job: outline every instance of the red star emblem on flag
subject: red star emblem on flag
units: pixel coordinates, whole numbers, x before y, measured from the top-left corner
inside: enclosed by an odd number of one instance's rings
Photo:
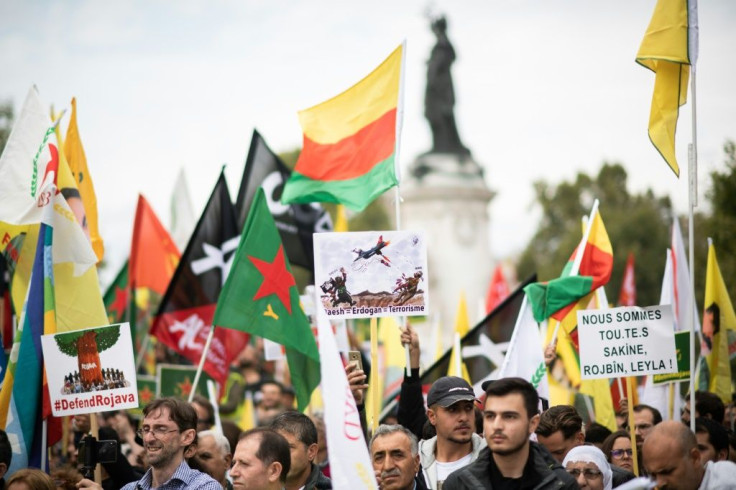
[[[153,399],[154,395],[154,393],[150,390],[148,386],[144,386],[144,388],[143,389],[139,391],[139,402],[142,404],[147,404]]]
[[[280,245],[274,260],[270,263],[249,255],[249,258],[253,264],[263,276],[264,278],[258,290],[253,298],[254,301],[270,295],[275,294],[291,315],[290,288],[296,285],[294,278],[291,273],[287,270],[285,258],[283,250],[283,245]]]
[[[127,289],[116,286],[115,289],[115,298],[113,302],[108,309],[110,312],[114,312],[116,314],[116,318],[121,318],[127,307],[128,298]]]
[[[180,383],[176,383],[183,397],[188,397],[191,392],[193,388],[193,386],[188,376],[186,377],[185,377],[184,381]]]

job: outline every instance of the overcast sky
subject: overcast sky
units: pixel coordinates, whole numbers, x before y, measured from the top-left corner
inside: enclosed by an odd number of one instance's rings
[[[426,63],[434,40],[425,15],[429,3],[422,1],[375,0],[371,2],[323,1],[42,1],[0,0],[0,99],[11,99],[18,111],[31,84],[36,84],[44,101],[59,108],[68,107],[72,96],[77,96],[78,121],[96,191],[110,269],[116,269],[127,256],[137,196],[143,192],[166,225],[170,222],[169,202],[177,172],[184,167],[197,214],[202,208],[224,163],[233,197],[237,191],[252,130],[257,128],[276,152],[302,146],[296,112],[344,90],[369,72],[405,38],[408,43],[405,110],[401,158],[404,169],[416,155],[430,149],[431,135],[422,114]],[[626,166],[632,191],[648,188],[671,196],[680,212],[686,212],[686,154],[691,132],[690,103],[681,110],[676,150],[684,176],[677,180],[647,139],[646,130],[655,75],[633,62],[656,0],[622,0],[616,1],[434,1],[433,11],[447,14],[449,35],[458,55],[453,71],[457,101],[455,112],[462,140],[485,169],[487,184],[498,194],[491,205],[491,256],[498,260],[520,252],[536,228],[540,210],[533,207],[532,183],[540,178],[555,182],[573,177],[578,170],[596,174],[603,161],[620,162]],[[708,172],[723,167],[722,146],[726,138],[736,139],[736,57],[736,2],[729,0],[701,1],[698,79],[698,134],[701,192]]]

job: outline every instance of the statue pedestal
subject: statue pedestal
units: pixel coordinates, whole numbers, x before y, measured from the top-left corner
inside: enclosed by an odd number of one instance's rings
[[[428,153],[420,156],[413,162],[402,182],[401,193],[403,200],[401,211],[403,229],[424,231],[428,245],[428,266],[431,316],[437,316],[440,322],[443,346],[447,349],[452,343],[456,313],[461,293],[465,294],[471,326],[480,319],[479,310],[490,282],[492,267],[489,243],[489,224],[488,205],[495,194],[485,184],[482,168],[470,156],[447,153]]]

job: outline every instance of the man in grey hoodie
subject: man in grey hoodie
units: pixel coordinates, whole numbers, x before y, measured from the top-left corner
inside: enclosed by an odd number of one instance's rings
[[[427,488],[437,490],[450,473],[467,465],[476,460],[480,452],[486,445],[485,439],[476,433],[475,414],[475,395],[471,386],[463,378],[448,376],[440,378],[432,385],[427,396],[427,408],[425,412],[419,375],[419,343],[417,334],[409,326],[402,333],[402,342],[409,345],[411,376],[406,376],[402,384],[397,421],[420,437],[422,426],[427,419],[436,432],[436,436],[419,441],[420,468],[418,477],[422,477]]]

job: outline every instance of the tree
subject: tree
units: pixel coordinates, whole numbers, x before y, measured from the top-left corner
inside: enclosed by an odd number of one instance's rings
[[[99,353],[115,345],[120,335],[119,325],[97,329],[78,331],[74,331],[64,334],[56,335],[55,340],[61,352],[71,357],[76,357],[78,361],[78,368],[82,385],[87,386],[98,385],[104,383]]]
[[[614,261],[612,277],[606,288],[609,302],[615,304],[619,292],[628,253],[633,252],[636,259],[637,302],[642,306],[658,304],[666,257],[665,252],[669,246],[672,215],[672,206],[669,197],[657,197],[650,189],[640,194],[630,194],[627,188],[627,173],[619,163],[604,163],[597,176],[593,177],[579,172],[574,181],[552,185],[544,181],[535,182],[534,186],[537,203],[542,207],[542,219],[537,231],[521,256],[518,267],[518,277],[525,277],[536,271],[540,280],[557,278],[582,236],[581,218],[590,212],[594,199],[599,199],[601,213],[613,247]]]
[[[705,194],[706,199],[710,204],[710,214],[703,219],[703,226],[699,227],[700,220],[696,221],[695,229],[696,275],[696,298],[701,302],[704,295],[705,266],[707,253],[707,245],[706,238],[711,237],[717,250],[718,262],[732,301],[736,299],[736,149],[736,145],[734,141],[729,140],[724,143],[724,157],[725,171],[714,170],[710,174],[710,187]]]

